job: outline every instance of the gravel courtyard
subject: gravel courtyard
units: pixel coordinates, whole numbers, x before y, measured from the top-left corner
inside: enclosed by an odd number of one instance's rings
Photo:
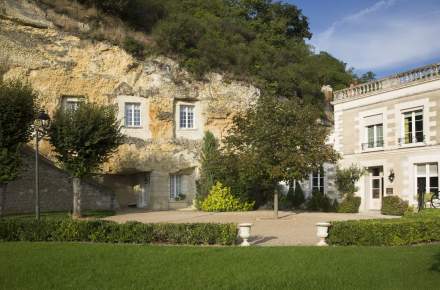
[[[320,222],[343,220],[370,219],[375,218],[391,218],[388,216],[383,216],[377,212],[353,214],[302,212],[281,211],[277,220],[273,219],[273,212],[269,210],[262,210],[247,212],[212,213],[196,211],[149,211],[129,210],[118,213],[105,219],[118,222],[137,221],[147,223],[158,223],[162,222],[177,223],[191,223],[204,222],[227,223],[253,223],[250,242],[254,245],[274,246],[283,245],[313,245],[317,243],[315,223]]]

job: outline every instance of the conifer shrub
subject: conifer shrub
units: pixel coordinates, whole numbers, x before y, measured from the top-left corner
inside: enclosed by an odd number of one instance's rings
[[[298,208],[305,203],[305,196],[300,184],[298,183],[297,182],[294,191],[293,189],[292,204],[294,208]],[[289,190],[290,192],[290,189]]]

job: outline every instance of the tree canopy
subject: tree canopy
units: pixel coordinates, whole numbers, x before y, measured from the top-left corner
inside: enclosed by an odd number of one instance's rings
[[[0,184],[14,180],[17,176],[20,163],[20,146],[28,142],[31,136],[32,129],[31,125],[35,117],[35,103],[37,94],[30,85],[24,84],[19,81],[12,81],[6,82],[0,81]]]
[[[228,150],[240,156],[246,156],[247,162],[252,164],[255,169],[265,173],[274,185],[282,181],[302,180],[307,177],[309,173],[315,171],[325,162],[335,162],[338,156],[331,145],[326,144],[328,129],[319,122],[319,110],[314,106],[307,104],[303,104],[297,99],[284,99],[279,101],[269,97],[263,97],[255,108],[250,108],[246,113],[236,116],[229,136],[226,137],[225,142]]]
[[[74,177],[83,177],[97,169],[122,142],[123,137],[120,131],[120,124],[116,117],[113,107],[109,106],[101,106],[94,104],[82,104],[75,110],[66,110],[62,108],[55,112],[48,134],[55,151],[58,159],[66,170]]]

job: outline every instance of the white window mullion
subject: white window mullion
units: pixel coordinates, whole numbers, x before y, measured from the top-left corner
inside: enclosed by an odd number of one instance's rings
[[[377,147],[377,125],[374,125],[373,130],[374,130],[373,133],[373,146],[376,147]]]
[[[412,143],[416,143],[416,133],[415,128],[416,130],[415,121],[415,112],[412,112],[411,116],[412,122]]]

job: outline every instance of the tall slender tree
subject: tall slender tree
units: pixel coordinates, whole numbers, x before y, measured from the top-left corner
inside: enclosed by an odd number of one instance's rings
[[[201,161],[200,178],[198,182],[198,193],[197,199],[202,200],[208,195],[210,190],[214,184],[216,180],[217,168],[217,164],[219,161],[220,154],[218,141],[215,137],[210,131],[206,131],[203,140],[201,152]]]
[[[35,102],[37,97],[37,93],[30,86],[19,81],[14,81],[4,82],[0,80],[0,216],[4,211],[4,201],[7,184],[12,181],[17,177],[21,162],[20,147],[30,140],[32,128],[31,127],[35,117]]]
[[[54,115],[49,132],[50,141],[53,146],[59,160],[62,164],[66,171],[70,173],[73,179],[73,218],[81,217],[81,197],[82,189],[81,184],[83,179],[98,168],[117,148],[123,142],[123,136],[120,132],[120,124],[116,117],[113,107],[86,103],[80,105],[76,110],[71,110],[59,109]]]

